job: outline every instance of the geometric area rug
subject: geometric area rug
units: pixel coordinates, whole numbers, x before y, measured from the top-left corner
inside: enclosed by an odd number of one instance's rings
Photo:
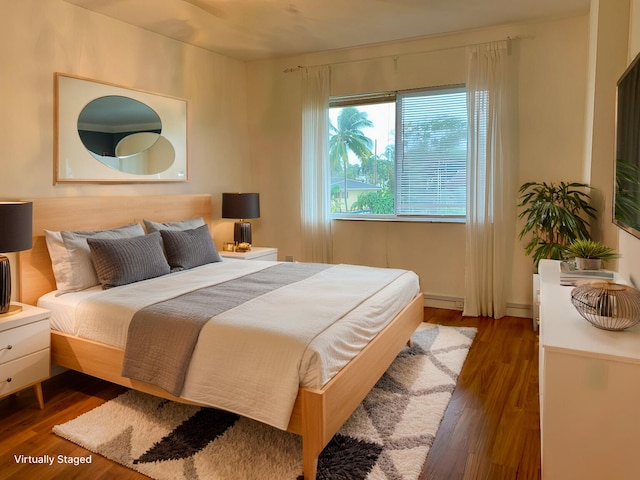
[[[134,391],[130,391],[64,424],[55,426],[54,433],[87,449],[154,479],[225,480],[275,479],[280,480],[302,478],[301,437],[264,424],[220,410],[176,403]],[[476,332],[475,328],[441,326],[423,323],[413,335],[413,346],[405,347],[369,394],[323,451],[318,462],[318,479],[365,479],[414,480],[418,478],[445,412],[463,364]]]

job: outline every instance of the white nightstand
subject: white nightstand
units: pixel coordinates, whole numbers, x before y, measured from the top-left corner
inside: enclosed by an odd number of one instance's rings
[[[267,247],[252,247],[250,251],[244,252],[236,252],[220,251],[220,256],[227,258],[232,258],[244,260],[254,260],[277,261],[277,248]]]
[[[5,316],[0,316],[0,398],[7,396],[33,385],[41,410],[44,406],[41,383],[50,376],[50,311],[29,305],[22,304],[23,309],[21,312]]]

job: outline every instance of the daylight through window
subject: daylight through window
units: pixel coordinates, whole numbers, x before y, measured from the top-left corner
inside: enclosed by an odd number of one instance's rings
[[[330,135],[329,142],[331,194],[330,212],[336,216],[352,216],[356,215],[397,217],[450,218],[464,217],[466,212],[466,153],[467,129],[466,92],[463,86],[414,91],[332,98],[330,104]]]

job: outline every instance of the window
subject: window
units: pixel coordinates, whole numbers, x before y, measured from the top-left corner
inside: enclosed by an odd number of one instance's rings
[[[334,216],[351,216],[355,215],[397,217],[446,218],[464,217],[466,212],[466,151],[467,131],[466,92],[463,86],[414,91],[332,98],[330,102],[330,129],[329,148],[331,175],[331,211]]]

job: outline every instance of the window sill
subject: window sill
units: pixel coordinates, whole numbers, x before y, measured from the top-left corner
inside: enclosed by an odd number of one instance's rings
[[[369,216],[343,215],[344,216],[334,215],[330,217],[332,221],[363,221],[386,222],[398,222],[421,223],[435,223],[458,224],[466,224],[466,218],[454,217],[430,217],[408,216]]]

